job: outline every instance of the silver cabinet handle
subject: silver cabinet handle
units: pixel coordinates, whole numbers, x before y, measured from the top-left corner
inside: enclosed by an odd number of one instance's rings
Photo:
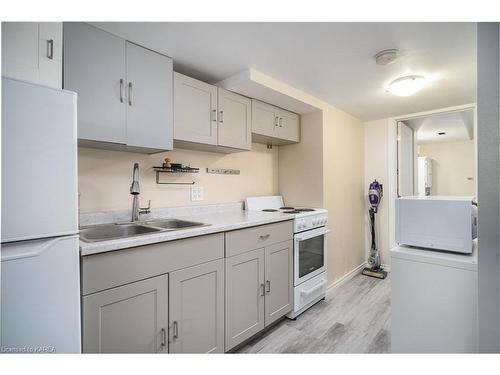
[[[132,82],[129,82],[128,85],[128,102],[129,106],[132,106],[132,91],[133,87],[132,86]]]
[[[48,41],[47,39],[47,58],[53,60],[54,56],[53,57],[54,51],[54,43],[53,39],[49,39]]]
[[[263,282],[261,285],[260,283],[260,287],[261,291],[260,296],[264,296],[265,294],[265,286]]]
[[[211,121],[215,121],[213,122],[217,121],[217,110],[215,109],[211,111]]]
[[[173,339],[177,339],[178,337],[178,323],[179,322],[175,321],[173,323]]]
[[[166,346],[166,332],[165,328],[162,328],[161,331],[161,346],[164,347]]]
[[[264,235],[260,235],[259,238],[261,240],[267,240],[270,236],[270,234],[266,234]]]
[[[270,284],[270,280],[267,280],[266,283],[266,291],[268,294],[271,290]]]
[[[222,123],[224,122],[224,118],[223,114],[224,116],[224,111],[222,110],[220,111],[219,112],[219,122]]]
[[[54,56],[54,41],[53,39],[49,39],[48,41],[47,39],[47,58],[53,60]]]
[[[283,118],[280,117],[279,120],[279,127],[282,127]]]
[[[123,91],[124,87],[124,79],[121,78],[119,82],[120,82],[120,102],[123,103],[124,101],[124,95]]]

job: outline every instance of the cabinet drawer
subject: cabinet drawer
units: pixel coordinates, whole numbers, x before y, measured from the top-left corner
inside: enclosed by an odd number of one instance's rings
[[[137,247],[82,257],[82,293],[85,295],[151,277],[214,260],[224,258],[224,240],[222,232],[215,234]]]
[[[232,231],[225,233],[226,249],[226,257],[230,257],[236,255],[255,249],[268,246],[272,244],[289,240],[293,238],[293,225],[291,220],[288,221],[254,227],[246,229]]]

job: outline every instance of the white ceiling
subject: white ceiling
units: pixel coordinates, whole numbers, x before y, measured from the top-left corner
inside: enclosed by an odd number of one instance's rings
[[[476,52],[476,25],[472,23],[147,23],[94,23],[95,25],[127,39],[173,57],[174,68],[178,71],[212,83],[225,79],[248,68],[253,68],[315,96],[365,121],[475,102]],[[409,73],[423,75],[432,81],[413,97],[397,97],[385,92],[383,85],[396,78]],[[385,48],[397,48],[402,52],[400,57],[393,65],[379,66],[374,63],[373,54]]]
[[[417,131],[417,140],[418,144],[436,143],[460,141],[469,140],[473,139],[473,110],[468,110],[466,111],[438,114],[427,117],[413,119],[404,121],[408,125]],[[445,135],[439,135],[440,132],[445,132]]]

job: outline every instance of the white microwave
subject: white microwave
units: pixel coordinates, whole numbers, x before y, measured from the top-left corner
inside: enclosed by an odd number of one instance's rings
[[[431,196],[410,196],[396,199],[396,221],[395,240],[400,245],[404,245],[469,254],[473,249],[473,241],[477,236],[477,207],[473,201],[473,197]]]

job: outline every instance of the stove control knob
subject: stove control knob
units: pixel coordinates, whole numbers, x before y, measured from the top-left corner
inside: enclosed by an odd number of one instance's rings
[[[318,225],[318,218],[314,218],[312,222],[312,224],[315,225],[313,226]]]

